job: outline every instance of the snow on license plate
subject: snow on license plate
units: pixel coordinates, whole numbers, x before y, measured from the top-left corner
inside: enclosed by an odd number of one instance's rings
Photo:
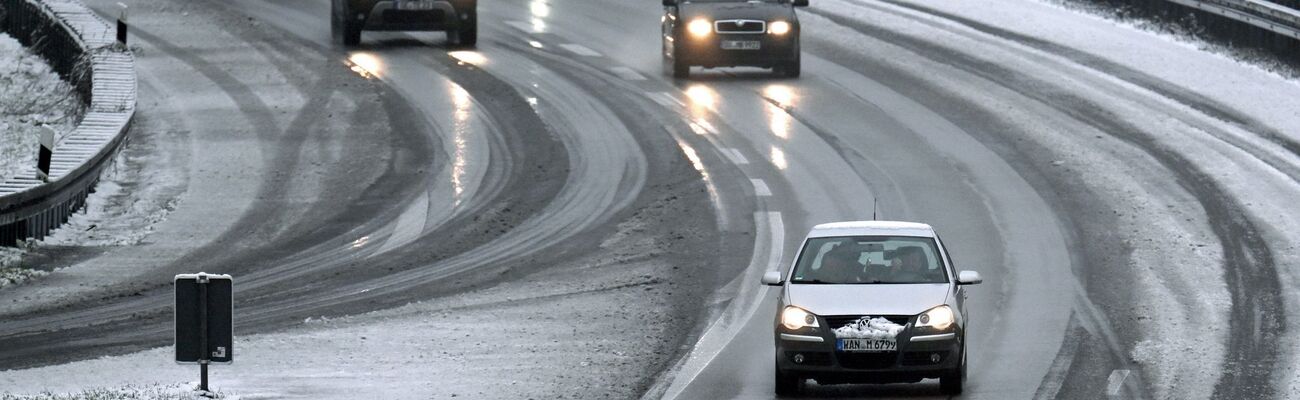
[[[897,350],[895,339],[838,339],[837,344],[837,350],[845,352],[888,352]]]
[[[725,40],[721,42],[721,48],[725,50],[760,50],[760,41],[747,41]]]

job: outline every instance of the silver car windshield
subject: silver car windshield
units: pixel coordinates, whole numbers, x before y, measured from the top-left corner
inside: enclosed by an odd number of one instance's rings
[[[791,283],[796,284],[897,284],[948,283],[948,275],[933,238],[897,236],[856,236],[844,237],[812,238],[808,240],[795,267]]]

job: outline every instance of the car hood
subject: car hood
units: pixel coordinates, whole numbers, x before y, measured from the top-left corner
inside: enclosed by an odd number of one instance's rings
[[[746,2],[714,2],[712,3],[683,3],[679,7],[682,18],[688,21],[703,17],[710,20],[741,19],[751,19],[769,21],[776,19],[792,20],[793,8],[788,4],[757,2],[752,3]]]
[[[844,285],[804,284],[792,284],[787,287],[787,304],[798,306],[816,315],[915,315],[946,302],[949,291],[949,283],[941,284],[866,284]]]

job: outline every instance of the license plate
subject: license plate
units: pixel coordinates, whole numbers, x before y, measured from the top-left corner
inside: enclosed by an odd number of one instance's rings
[[[760,41],[749,41],[727,40],[721,41],[721,48],[725,50],[760,50]]]
[[[891,352],[897,350],[895,339],[837,339],[836,350],[844,352]]]
[[[431,10],[433,7],[433,2],[426,0],[395,0],[395,8],[399,10]]]

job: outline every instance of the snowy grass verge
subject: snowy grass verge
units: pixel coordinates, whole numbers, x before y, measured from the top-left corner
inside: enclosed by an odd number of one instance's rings
[[[147,400],[181,400],[218,399],[239,399],[219,392],[212,392],[212,396],[202,396],[193,385],[185,384],[153,384],[151,385],[129,385],[113,388],[95,388],[73,393],[58,393],[48,392],[26,395],[21,395],[5,393],[0,395],[0,400]]]
[[[1264,49],[1246,46],[1236,46],[1232,42],[1207,33],[1207,28],[1201,25],[1190,11],[1179,16],[1171,12],[1167,15],[1153,16],[1134,5],[1101,0],[1040,0],[1073,11],[1096,15],[1141,30],[1153,33],[1182,44],[1194,47],[1200,50],[1233,59],[1291,80],[1300,80],[1300,71],[1294,61],[1287,60],[1277,54]]]
[[[46,125],[53,128],[59,137],[71,131],[82,109],[79,97],[68,83],[62,80],[45,61],[22,46],[17,40],[6,34],[0,34],[0,180],[7,179],[36,163],[38,140]]]
[[[0,289],[14,285],[20,284],[29,280],[46,275],[46,271],[34,270],[21,267],[22,259],[25,253],[26,249],[22,247],[0,247]]]

